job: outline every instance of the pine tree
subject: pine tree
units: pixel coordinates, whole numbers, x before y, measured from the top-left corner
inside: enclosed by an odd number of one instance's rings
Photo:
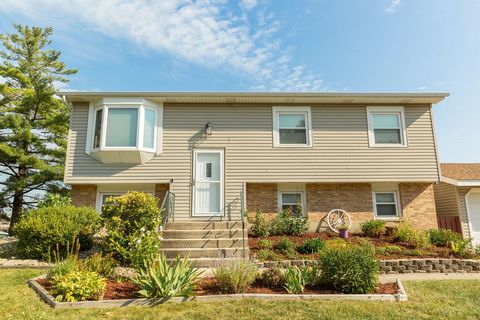
[[[67,69],[64,63],[59,61],[60,52],[49,48],[53,29],[49,27],[44,28],[13,25],[17,32],[10,34],[0,34],[0,40],[3,48],[0,52],[0,57],[3,61],[0,66],[0,77],[5,82],[0,84],[0,197],[3,207],[10,207],[11,217],[9,234],[11,235],[15,224],[19,219],[23,209],[35,206],[38,194],[44,191],[58,192],[64,187],[61,181],[63,177],[69,118],[69,108],[55,93],[54,83],[68,83],[66,76],[76,74],[76,70]]]

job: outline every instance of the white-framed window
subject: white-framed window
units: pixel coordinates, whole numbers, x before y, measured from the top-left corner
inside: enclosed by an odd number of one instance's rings
[[[310,107],[294,107],[272,107],[273,123],[273,143],[274,147],[312,147],[312,132],[311,111]]]
[[[404,107],[367,107],[368,130],[369,140],[369,147],[407,147],[407,138],[405,124]]]
[[[96,203],[96,211],[100,213],[102,212],[102,208],[108,198],[113,197],[117,197],[125,194],[130,191],[137,191],[142,192],[148,194],[155,195],[155,185],[151,184],[128,184],[130,185],[122,184],[97,184]]]
[[[97,204],[97,210],[98,212],[102,212],[102,210],[103,206],[108,198],[113,197],[117,197],[122,195],[126,193],[127,192],[100,192],[98,193]]]
[[[400,208],[398,200],[398,190],[383,190],[379,191],[373,191],[374,209],[376,218],[381,219],[396,219],[400,217]]]

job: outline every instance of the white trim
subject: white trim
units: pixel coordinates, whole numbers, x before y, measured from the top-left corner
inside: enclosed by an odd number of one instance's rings
[[[440,179],[441,182],[443,182],[451,184],[456,186],[475,187],[480,187],[480,180],[458,180],[456,179],[443,176],[441,176]]]
[[[272,106],[272,119],[273,127],[272,125],[273,135],[273,147],[287,147],[285,148],[312,147],[313,145],[312,123],[311,110],[311,106],[284,106],[280,107],[276,106]],[[304,112],[305,116],[306,127],[305,128],[306,132],[306,136],[307,144],[281,144],[279,136],[279,114],[298,114]]]
[[[369,146],[369,147],[380,148],[404,148],[408,147],[408,142],[407,137],[405,117],[404,106],[366,106],[367,118]],[[401,140],[402,140],[400,144],[381,144],[375,143],[375,137],[373,127],[373,123],[372,114],[376,113],[395,114],[399,114],[401,136]]]
[[[400,202],[400,198],[398,184],[388,183],[380,183],[376,184],[372,184],[372,201],[373,205],[374,219],[383,220],[394,221],[399,220],[402,216],[402,210]],[[376,193],[394,193],[394,198],[396,209],[397,214],[394,216],[382,216],[377,214],[377,208]]]
[[[90,103],[89,102],[88,112],[87,129],[86,138],[85,153],[90,155],[91,151],[93,148],[94,131],[95,121],[95,113],[94,106]]]
[[[224,183],[225,185],[224,176],[224,149],[197,148],[193,150],[192,173],[191,193],[192,197],[192,202],[191,207],[192,217],[213,217],[224,216]],[[195,185],[196,173],[196,169],[197,155],[200,153],[220,153],[220,171],[220,212],[196,212],[195,199]]]
[[[469,200],[468,200],[470,195],[474,193],[480,193],[480,188],[472,188],[466,193],[464,197],[467,216],[468,221],[469,235],[472,240],[472,245],[476,245],[480,244],[480,239],[479,239],[476,241],[475,242],[472,236],[472,225],[471,220],[472,222],[471,215],[472,214],[469,207],[470,205]]]

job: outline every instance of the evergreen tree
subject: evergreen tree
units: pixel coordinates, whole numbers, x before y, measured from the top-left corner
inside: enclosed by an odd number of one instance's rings
[[[0,197],[2,205],[10,208],[11,216],[9,235],[11,235],[15,224],[19,219],[23,209],[35,206],[39,193],[46,191],[59,192],[63,187],[61,181],[63,177],[69,119],[69,108],[55,93],[54,83],[68,83],[66,76],[74,74],[76,70],[67,69],[64,63],[59,61],[60,52],[49,48],[51,42],[52,28],[45,28],[14,25],[16,32],[11,34],[0,34],[0,40],[3,47],[0,51],[0,77],[5,82],[0,84],[0,187]]]

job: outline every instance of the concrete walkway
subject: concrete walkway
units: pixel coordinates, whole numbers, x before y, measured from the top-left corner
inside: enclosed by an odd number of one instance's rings
[[[397,279],[409,281],[435,280],[480,280],[480,273],[406,273],[402,274],[384,274],[380,275],[380,283],[392,282]]]

